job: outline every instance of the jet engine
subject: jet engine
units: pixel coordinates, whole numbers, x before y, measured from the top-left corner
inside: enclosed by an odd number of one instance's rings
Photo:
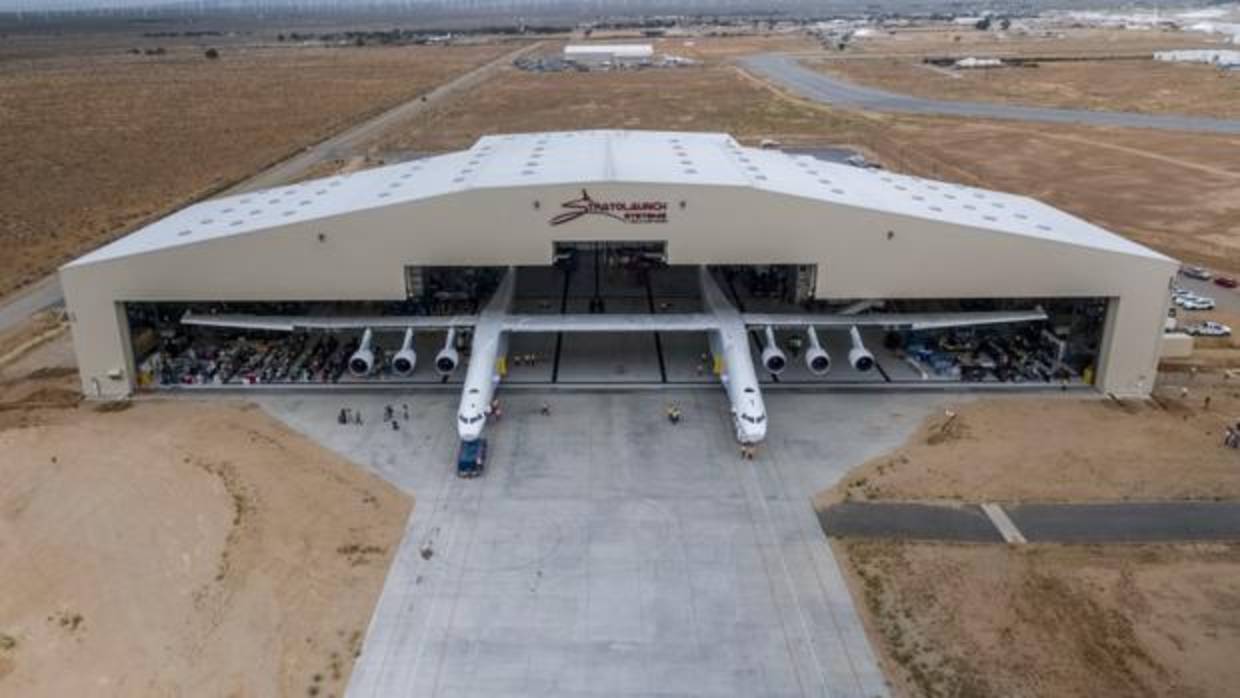
[[[348,369],[354,376],[363,377],[369,375],[374,367],[374,354],[372,346],[373,335],[371,328],[365,328],[358,349],[353,353],[348,362]]]
[[[805,355],[806,366],[812,374],[820,376],[827,374],[831,368],[831,357],[822,347],[814,327],[809,326],[806,333],[809,346]]]
[[[444,347],[437,355],[435,361],[435,368],[442,375],[450,375],[459,364],[459,355],[454,346],[455,340],[455,328],[449,328]]]
[[[768,325],[765,329],[765,337],[766,341],[761,356],[764,367],[772,374],[777,375],[783,372],[787,365],[787,359],[785,354],[778,346],[775,340],[773,328]]]
[[[850,328],[850,335],[852,347],[849,353],[849,361],[855,370],[862,372],[867,372],[871,370],[875,367],[875,360],[873,354],[864,346],[859,331],[855,325]]]
[[[398,375],[407,376],[413,373],[416,365],[416,353],[413,348],[414,332],[412,328],[407,328],[401,348],[395,355],[392,360],[392,368]]]

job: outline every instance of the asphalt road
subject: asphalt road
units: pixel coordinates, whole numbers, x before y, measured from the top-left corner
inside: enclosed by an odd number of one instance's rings
[[[248,178],[220,194],[224,196],[278,186],[295,179],[322,162],[353,155],[387,129],[419,114],[451,95],[477,84],[517,58],[540,47],[542,42],[535,42],[509,53],[437,87],[426,94],[410,100],[306,149],[298,154]],[[19,324],[35,312],[64,303],[63,293],[60,287],[58,274],[54,273],[0,303],[0,332]]]
[[[1176,285],[1189,290],[1198,295],[1214,299],[1216,303],[1217,310],[1240,315],[1240,289],[1231,289],[1218,286],[1211,281],[1203,281],[1190,278],[1181,274],[1175,280]],[[1181,321],[1189,323],[1195,322],[1197,317],[1206,315],[1207,313],[1178,310]]]
[[[950,506],[895,502],[844,502],[832,506],[819,513],[819,521],[828,537],[892,538],[918,540],[945,540],[975,542],[1003,542],[1003,537],[978,506]]]
[[[752,72],[777,83],[804,97],[827,104],[889,112],[956,116],[1053,123],[1062,123],[1230,134],[1240,134],[1240,120],[1228,120],[1199,117],[1048,108],[995,103],[952,101],[916,97],[858,85],[802,66],[794,57],[781,54],[762,54],[741,59],[741,64]]]
[[[1145,503],[1049,504],[1008,505],[1002,508],[1027,542],[1084,543],[1120,543],[1240,540],[1240,502],[1183,502]],[[830,507],[818,515],[824,530],[829,537],[853,537],[984,542],[1001,542],[1003,538],[978,505],[952,506],[897,502],[844,502]]]
[[[63,295],[57,274],[52,274],[24,289],[7,303],[0,307],[0,333],[19,324],[37,312],[63,303]]]

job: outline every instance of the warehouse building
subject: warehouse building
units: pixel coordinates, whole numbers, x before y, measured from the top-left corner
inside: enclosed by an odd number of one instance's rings
[[[653,46],[649,44],[590,44],[569,44],[564,47],[562,56],[565,61],[582,65],[595,67],[604,65],[619,66],[647,64],[651,62],[654,55]]]
[[[469,316],[484,306],[510,268],[516,276],[514,305],[531,314],[700,313],[704,302],[695,280],[719,284],[742,311],[822,313],[858,318],[852,349],[865,341],[879,370],[855,362],[827,370],[757,371],[765,385],[917,386],[922,384],[1053,385],[1144,397],[1152,388],[1175,261],[1071,215],[1028,198],[743,146],[725,134],[628,131],[586,131],[487,136],[465,151],[195,204],[70,263],[60,270],[84,392],[89,397],[121,397],[141,388],[235,386],[251,383],[316,383],[437,384],[459,380],[450,369],[469,360],[470,333],[445,320],[429,344],[453,353],[452,365],[399,366],[396,357],[414,341],[413,323],[404,339],[381,318]],[[559,326],[515,338],[502,357],[514,382],[706,382],[701,366],[711,348],[691,332],[670,334],[663,327],[639,336],[607,334],[566,340]],[[375,318],[375,351],[357,377],[346,371],[360,331],[294,332],[283,322],[233,329],[187,324],[184,319],[243,312],[253,318],[298,316]],[[878,318],[907,313],[1031,312],[1035,308],[1043,323],[956,330],[884,331]],[[805,333],[777,327],[752,331],[754,364],[771,368],[766,351],[775,343],[798,356]],[[824,350],[850,357],[847,327],[824,334]],[[623,367],[589,376],[589,361],[620,362]]]

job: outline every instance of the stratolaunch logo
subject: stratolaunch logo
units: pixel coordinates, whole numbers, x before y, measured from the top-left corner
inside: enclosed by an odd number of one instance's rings
[[[581,189],[581,197],[562,203],[561,207],[566,210],[550,219],[550,224],[554,226],[566,223],[587,215],[596,215],[608,217],[624,223],[642,224],[667,222],[667,201],[649,201],[607,202],[593,200],[585,189]]]

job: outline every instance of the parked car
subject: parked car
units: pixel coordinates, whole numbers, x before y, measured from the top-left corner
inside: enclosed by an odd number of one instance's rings
[[[1196,336],[1225,337],[1231,335],[1231,328],[1226,325],[1212,321],[1207,321],[1202,323],[1184,328],[1188,334]]]
[[[1227,277],[1219,276],[1214,279],[1214,284],[1226,288],[1236,288],[1240,283],[1235,279],[1231,277]]]
[[[1215,302],[1212,298],[1198,297],[1186,299],[1180,305],[1187,310],[1210,310],[1215,308]]]
[[[1211,273],[1207,270],[1198,266],[1185,266],[1179,272],[1190,278],[1201,280],[1210,280],[1212,277]]]

